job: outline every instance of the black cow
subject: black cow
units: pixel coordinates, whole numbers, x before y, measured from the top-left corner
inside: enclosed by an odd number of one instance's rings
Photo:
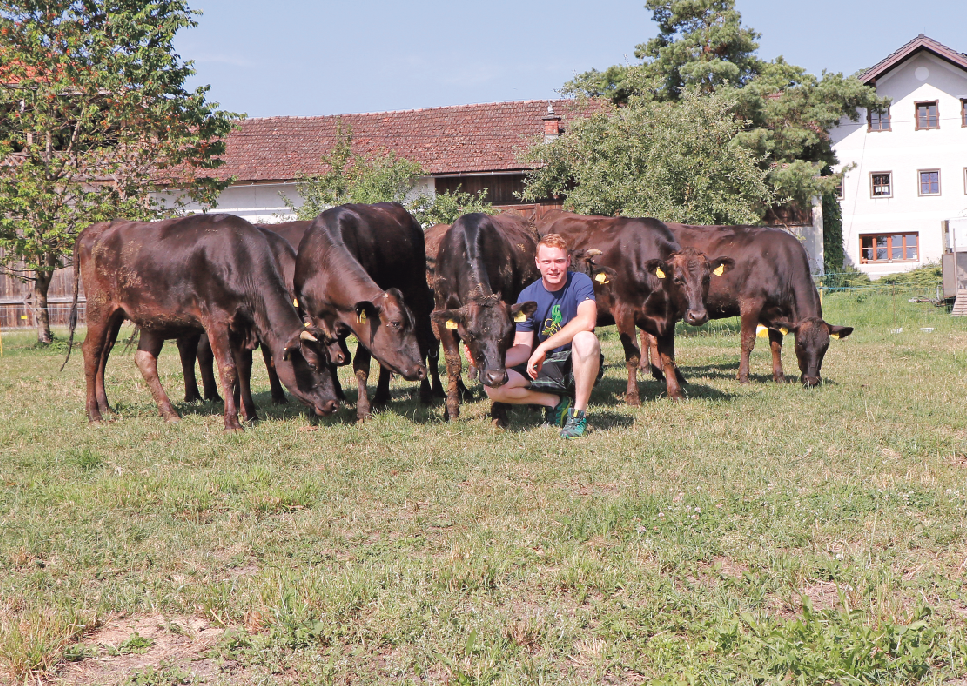
[[[708,320],[704,300],[711,277],[722,274],[733,266],[732,260],[725,257],[708,260],[703,253],[682,248],[664,224],[652,218],[586,216],[555,210],[545,215],[538,223],[539,235],[560,234],[570,245],[572,250],[596,251],[595,264],[612,269],[615,275],[607,299],[598,303],[598,325],[616,324],[625,351],[628,374],[626,402],[631,405],[641,404],[636,377],[641,355],[635,332],[636,326],[656,337],[661,369],[655,370],[656,378],[664,377],[668,396],[676,399],[683,395],[680,385],[684,380],[674,363],[674,324],[683,318],[688,324],[699,325]]]
[[[430,402],[431,391],[423,361],[429,349],[431,296],[425,280],[425,250],[423,230],[400,203],[378,203],[373,205],[349,204],[329,209],[319,215],[306,231],[298,249],[294,285],[301,309],[313,324],[338,337],[355,334],[360,344],[353,361],[358,386],[357,415],[361,421],[370,416],[371,406],[366,390],[371,356],[375,356],[381,365],[379,381],[373,403],[380,404],[388,402],[390,372],[398,373],[406,379],[421,381],[420,400]]]
[[[238,369],[241,351],[265,342],[272,352],[281,381],[295,397],[323,417],[338,408],[318,329],[307,330],[296,312],[263,233],[243,219],[231,215],[205,214],[158,222],[115,221],[93,224],[80,233],[74,248],[75,294],[71,317],[71,343],[76,322],[77,284],[82,277],[88,301],[88,334],[83,344],[89,421],[96,422],[110,409],[104,387],[104,373],[109,354],[124,319],[132,320],[142,331],[135,360],[165,420],[178,421],[178,417],[157,376],[157,357],[166,339],[203,330],[209,337],[218,367],[225,401],[225,430],[241,429],[233,389],[239,383],[242,398],[251,397],[246,378]],[[254,418],[254,408],[242,404],[243,413]]]
[[[476,213],[461,216],[443,236],[437,256],[434,290],[435,306],[432,316],[444,348],[448,379],[446,417],[452,419],[459,416],[459,381],[462,367],[457,338],[463,340],[478,371],[478,379],[487,386],[498,387],[507,381],[506,352],[513,344],[516,318],[531,315],[536,308],[535,302],[515,304],[521,289],[540,278],[535,259],[538,238],[535,231],[523,219],[511,214],[493,216]],[[494,403],[493,416],[498,425],[505,423],[505,410],[500,403]]]

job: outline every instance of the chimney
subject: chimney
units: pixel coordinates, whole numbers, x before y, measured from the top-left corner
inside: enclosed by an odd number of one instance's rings
[[[547,143],[557,139],[561,133],[560,128],[561,117],[554,113],[552,104],[548,101],[547,114],[541,119],[544,123],[544,142]]]

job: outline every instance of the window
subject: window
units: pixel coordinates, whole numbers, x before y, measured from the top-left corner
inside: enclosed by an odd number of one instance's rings
[[[834,189],[834,195],[837,200],[844,200],[844,179],[841,175],[838,180],[837,184]],[[967,172],[967,170],[964,171]]]
[[[962,126],[967,128],[967,99],[961,99],[961,104],[962,112],[961,110]]]
[[[871,174],[871,197],[875,198],[880,197],[892,197],[892,172],[875,172]]]
[[[916,129],[918,130],[939,128],[938,104],[936,100],[930,102],[920,102],[916,103]]]
[[[919,182],[919,195],[923,196],[930,195],[940,195],[940,174],[939,170],[918,170]]]
[[[868,131],[874,132],[879,131],[891,131],[891,124],[889,106],[881,110],[868,110]]]
[[[860,236],[860,253],[861,263],[878,262],[913,261],[918,260],[918,233],[898,234],[864,235]]]

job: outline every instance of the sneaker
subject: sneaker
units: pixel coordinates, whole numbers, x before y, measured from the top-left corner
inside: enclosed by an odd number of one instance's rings
[[[561,438],[575,438],[582,437],[587,431],[587,417],[585,411],[569,409],[567,413],[566,423],[560,432]]]
[[[545,407],[544,421],[542,426],[558,428],[563,427],[567,418],[568,411],[573,406],[573,399],[567,396],[563,396],[555,407]]]

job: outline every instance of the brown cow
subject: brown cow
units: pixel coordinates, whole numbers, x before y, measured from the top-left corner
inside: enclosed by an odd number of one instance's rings
[[[371,406],[366,390],[371,357],[375,356],[381,365],[379,381],[373,403],[382,404],[389,400],[389,374],[394,371],[408,380],[421,380],[420,400],[430,402],[431,392],[424,363],[429,348],[431,296],[425,278],[425,250],[423,230],[400,203],[378,203],[373,205],[349,204],[329,209],[319,215],[306,231],[298,249],[294,285],[301,308],[313,324],[342,338],[354,333],[360,343],[353,361],[358,386],[357,415],[361,421],[370,416]]]
[[[749,359],[755,343],[757,325],[767,327],[773,361],[773,377],[776,382],[785,382],[781,359],[783,328],[795,334],[797,359],[803,385],[814,386],[820,382],[822,362],[831,338],[843,338],[852,334],[853,328],[828,324],[822,318],[822,307],[818,292],[811,276],[807,255],[801,243],[793,236],[781,230],[762,227],[742,226],[697,226],[669,223],[668,227],[680,244],[708,253],[728,255],[734,260],[735,267],[726,277],[713,280],[706,300],[709,317],[715,319],[736,316],[741,317],[741,358],[738,373],[739,382],[749,382]]]
[[[683,396],[680,384],[684,382],[674,363],[674,326],[683,317],[688,324],[699,325],[708,320],[704,300],[711,276],[722,274],[733,266],[732,260],[725,257],[708,260],[704,254],[691,250],[683,250],[663,223],[651,218],[587,216],[556,210],[548,213],[537,223],[540,235],[558,233],[570,243],[572,250],[601,251],[593,263],[612,269],[615,274],[608,297],[598,303],[598,325],[616,324],[625,351],[628,376],[625,401],[632,406],[640,404],[637,377],[640,355],[635,330],[636,326],[656,337],[668,398],[678,398]]]
[[[83,345],[87,393],[87,412],[91,422],[99,421],[109,408],[104,386],[104,369],[123,320],[131,319],[142,331],[135,360],[165,420],[178,421],[178,417],[157,376],[157,357],[166,339],[204,329],[211,341],[225,396],[225,430],[241,429],[233,389],[239,383],[242,397],[251,397],[244,373],[239,374],[240,352],[265,342],[273,353],[280,378],[293,395],[323,417],[338,408],[323,346],[317,338],[320,330],[306,330],[293,305],[263,233],[244,220],[233,215],[205,214],[158,222],[117,221],[93,224],[80,233],[75,246],[75,297],[71,318],[71,343],[76,319],[77,283],[82,276],[88,300],[88,333]],[[254,408],[243,407],[245,414],[254,419]]]
[[[459,416],[459,385],[462,363],[458,348],[459,340],[463,340],[478,371],[479,380],[487,386],[498,387],[507,381],[506,352],[513,344],[516,317],[530,315],[537,306],[532,302],[515,304],[521,290],[540,277],[535,260],[537,236],[533,228],[517,216],[508,214],[493,216],[479,213],[460,216],[441,240],[437,259],[434,291],[435,305],[432,318],[444,347],[448,379],[446,417],[453,420]],[[505,410],[500,403],[494,403],[493,418],[499,424],[506,423]]]

